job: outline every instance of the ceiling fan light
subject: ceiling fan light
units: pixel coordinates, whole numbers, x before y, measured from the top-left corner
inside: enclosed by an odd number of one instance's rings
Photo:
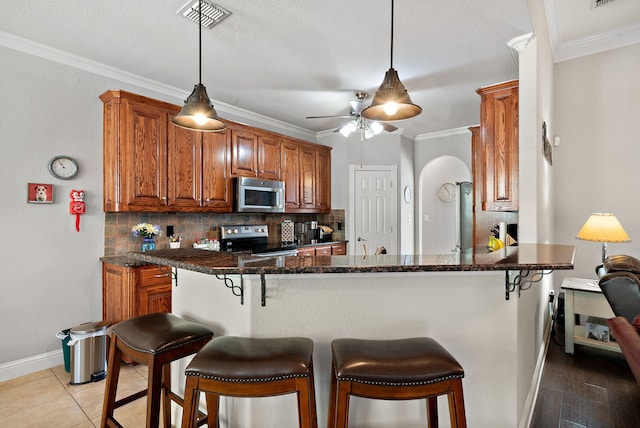
[[[370,106],[364,109],[361,114],[366,118],[371,120],[388,121],[393,121],[407,119],[416,116],[422,112],[422,108],[412,102],[406,89],[398,77],[397,72],[394,68],[390,68],[386,73],[383,81],[376,93]],[[395,103],[397,109],[395,113],[387,107],[387,103]]]
[[[371,130],[373,131],[374,135],[377,135],[381,133],[383,129],[383,125],[378,122],[371,122],[370,125]]]
[[[364,137],[367,139],[373,138],[376,135],[372,129],[367,127],[363,132],[364,132]]]
[[[200,83],[195,85],[193,91],[186,101],[180,112],[170,119],[176,125],[183,128],[196,130],[206,132],[220,132],[226,129],[226,123],[220,120],[207,94],[205,86]]]
[[[356,130],[356,125],[354,121],[351,121],[346,124],[340,128],[339,132],[346,138],[347,137],[353,132]]]

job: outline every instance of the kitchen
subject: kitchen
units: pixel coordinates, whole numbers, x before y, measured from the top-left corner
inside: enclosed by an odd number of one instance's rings
[[[119,87],[178,104],[184,94],[167,96],[160,87],[122,75],[96,74],[58,62],[45,53],[32,54],[34,46],[26,42],[20,49],[9,48],[5,37],[2,52],[7,82],[7,93],[3,104],[2,153],[7,160],[3,184],[3,219],[7,220],[5,233],[12,247],[2,258],[2,284],[17,285],[4,288],[2,337],[6,340],[0,352],[5,371],[27,373],[60,361],[59,342],[53,335],[56,330],[100,316],[101,310],[101,278],[99,258],[105,254],[105,247],[117,247],[107,237],[115,236],[115,228],[130,232],[130,226],[145,219],[138,217],[135,221],[108,218],[102,211],[102,106],[97,96],[109,88]],[[520,195],[525,204],[520,210],[521,238],[525,242],[541,241],[577,244],[576,276],[588,277],[599,258],[599,246],[574,241],[575,234],[589,213],[598,208],[575,191],[575,182],[582,182],[595,194],[601,195],[604,207],[617,213],[632,238],[637,228],[631,220],[636,208],[634,201],[626,201],[611,183],[637,180],[637,168],[618,161],[635,157],[632,142],[639,131],[636,122],[627,121],[620,127],[619,119],[638,112],[632,95],[638,86],[627,71],[638,68],[637,44],[558,63],[550,70],[549,61],[536,66],[533,53],[520,61],[530,61],[527,70],[538,70],[543,87],[527,89],[542,94],[537,107],[532,107],[534,117],[552,118],[556,133],[564,138],[554,154],[554,169],[527,164],[528,170],[521,172],[529,179],[521,183]],[[357,135],[349,139],[350,145],[339,134],[321,135],[319,143],[332,147],[332,208],[345,210],[348,205],[347,164],[385,164],[406,162],[400,185],[414,185],[414,202],[419,196],[413,178],[404,174],[410,170],[419,171],[429,160],[441,155],[463,152],[469,138],[459,131],[424,135],[416,140],[393,134],[382,135],[367,142],[363,153]],[[54,205],[35,207],[24,202],[24,182],[49,179],[45,164],[57,152],[72,154],[80,160],[81,173],[74,182],[59,182]],[[542,160],[539,150],[541,120],[531,120],[521,138],[522,158]],[[81,217],[80,234],[74,230],[74,218],[67,213],[68,193],[74,187],[84,188],[88,213]],[[28,116],[14,109],[26,95],[39,100]],[[180,225],[180,217],[170,218],[171,214],[154,214],[145,220],[156,223]],[[284,126],[288,135],[305,140],[317,138],[297,128]],[[631,244],[612,245],[612,251],[638,252],[635,238]],[[537,42],[539,51],[545,53],[551,43],[541,33]],[[413,229],[404,221],[402,235],[413,241]],[[60,118],[76,118],[74,126],[60,125]],[[206,224],[222,224],[220,218],[206,218]],[[582,108],[571,100],[584,99],[585,94],[589,97]],[[413,214],[413,206],[401,205],[404,214]],[[255,116],[252,123],[257,126],[265,120]],[[30,119],[34,116],[41,119],[37,124]],[[533,8],[533,20],[540,17]],[[595,93],[611,95],[596,98]],[[261,216],[255,223],[266,223]],[[607,73],[600,73],[606,63]],[[43,321],[52,328],[42,328]],[[602,141],[612,142],[604,147]]]

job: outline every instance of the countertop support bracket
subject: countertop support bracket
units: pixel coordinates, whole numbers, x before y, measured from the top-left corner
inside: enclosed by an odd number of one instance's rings
[[[546,270],[537,271],[532,275],[530,279],[525,279],[523,282],[523,278],[528,278],[530,270],[517,270],[512,282],[510,279],[510,271],[505,271],[505,300],[509,300],[511,291],[512,292],[518,291],[518,298],[520,295],[521,291],[528,290],[533,284],[541,281],[545,275],[547,275],[553,272],[553,270],[544,271]]]
[[[176,287],[178,286],[178,279],[177,270],[172,267],[163,265],[159,265],[159,269],[162,274],[160,275],[155,275],[158,276],[170,276],[174,282]]]
[[[260,276],[261,280],[261,305],[262,307],[266,306],[266,281],[265,274],[261,274]]]
[[[215,275],[217,279],[224,281],[225,286],[231,290],[233,295],[240,297],[240,302],[242,306],[244,303],[244,289],[243,278],[244,277],[240,276],[239,285],[235,284],[232,278],[230,278],[226,275]]]

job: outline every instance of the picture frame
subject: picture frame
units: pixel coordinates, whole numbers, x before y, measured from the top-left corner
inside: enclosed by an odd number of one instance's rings
[[[43,183],[28,183],[27,201],[28,203],[43,204],[49,204],[53,203],[53,184]]]

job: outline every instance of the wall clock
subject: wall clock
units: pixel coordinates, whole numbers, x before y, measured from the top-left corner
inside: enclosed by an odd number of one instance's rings
[[[407,204],[411,203],[412,199],[412,192],[411,187],[407,185],[404,189],[404,200]]]
[[[49,161],[48,168],[50,173],[56,178],[65,180],[70,179],[76,176],[78,172],[78,165],[75,159],[69,156],[63,155],[59,155],[54,157]]]
[[[450,182],[444,182],[439,188],[437,194],[440,199],[447,202],[455,200],[457,190],[455,184]]]

